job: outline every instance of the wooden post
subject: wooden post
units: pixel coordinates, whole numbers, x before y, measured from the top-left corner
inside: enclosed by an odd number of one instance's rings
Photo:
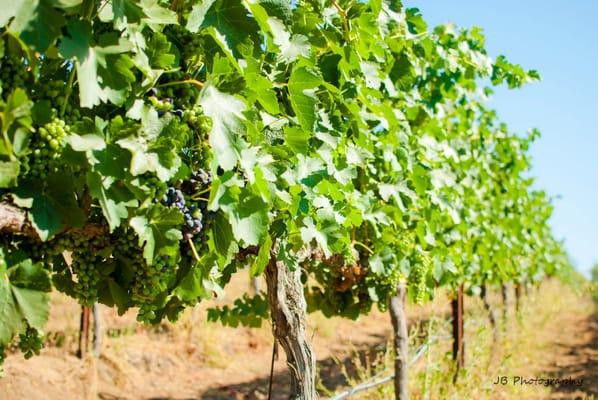
[[[88,352],[89,334],[90,311],[90,307],[82,306],[81,311],[80,322],[79,341],[78,346],[77,357],[82,358]]]
[[[395,389],[395,400],[408,400],[408,335],[406,311],[406,298],[407,290],[405,281],[400,281],[397,286],[397,291],[395,295],[391,297],[389,310],[394,333],[395,365],[394,385]]]
[[[452,310],[453,342],[453,358],[456,362],[457,366],[457,371],[465,367],[465,352],[463,336],[464,332],[463,315],[463,285],[461,284],[457,290],[456,294],[452,300],[451,305]]]
[[[315,376],[316,371],[315,358],[310,344],[306,338],[306,331],[307,307],[301,281],[301,272],[298,267],[294,272],[281,263],[277,262],[274,251],[266,268],[265,274],[272,321],[273,335],[286,353],[287,363],[291,376],[291,400],[312,400],[317,399]]]

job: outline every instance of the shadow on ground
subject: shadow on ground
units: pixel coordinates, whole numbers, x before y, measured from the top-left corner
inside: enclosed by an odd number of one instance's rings
[[[387,345],[388,338],[381,335],[372,335],[372,341],[356,347],[356,351],[342,359],[329,358],[317,361],[318,369],[321,384],[329,391],[336,391],[348,385],[347,377],[357,377],[357,370],[356,365],[371,365],[379,353],[384,351]],[[269,376],[240,384],[222,386],[208,390],[198,397],[202,400],[264,400],[268,398]],[[290,377],[287,371],[274,374],[271,400],[287,400],[289,396]],[[279,356],[284,360],[284,353]]]
[[[562,379],[566,379],[571,378],[579,381],[582,385],[571,384],[567,384],[559,386],[553,388],[553,398],[561,399],[579,399],[598,398],[598,310],[591,317],[584,322],[585,326],[581,333],[572,344],[558,344],[564,347],[566,356],[560,361],[548,372],[551,377]]]
[[[321,398],[327,398],[330,394],[339,392],[349,387],[355,382],[362,382],[370,374],[376,372],[367,370],[365,368],[374,366],[381,361],[380,357],[384,355],[391,339],[387,334],[379,333],[370,333],[366,339],[359,342],[354,342],[349,345],[351,351],[344,351],[340,357],[333,356],[317,361],[318,377],[317,388]],[[196,396],[189,398],[155,397],[149,398],[145,400],[267,400],[270,380],[269,375],[264,376],[248,381],[214,387],[201,392]],[[273,379],[271,400],[289,400],[290,375],[286,367],[273,375]],[[420,316],[412,316],[408,325],[409,332],[417,332],[415,339],[418,343],[425,341],[430,314],[425,314]],[[449,313],[436,311],[433,316],[434,319],[444,320],[449,318]],[[278,368],[287,359],[281,348],[277,364]],[[103,397],[100,392],[100,400],[117,400],[111,397]]]
[[[355,378],[360,381],[358,366],[370,366],[376,363],[380,354],[386,351],[390,338],[385,335],[377,334],[372,334],[367,342],[355,345],[355,351],[341,359],[332,357],[322,360],[318,360],[319,388],[324,387],[328,393],[332,393],[342,390],[349,385],[348,379]],[[211,389],[201,394],[197,400],[264,400],[268,399],[269,376],[251,381],[233,385],[227,385]],[[274,375],[271,400],[287,400],[289,396],[290,377],[286,370]],[[426,326],[428,318],[419,318],[411,321],[409,325],[410,330],[417,326],[417,331],[422,332],[421,327]],[[283,352],[280,356],[285,361],[285,356]],[[150,399],[154,400],[167,400],[165,399]],[[423,336],[417,338],[423,340]]]

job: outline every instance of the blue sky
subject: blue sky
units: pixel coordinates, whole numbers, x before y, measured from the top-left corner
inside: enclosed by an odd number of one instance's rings
[[[490,104],[498,110],[500,116],[514,131],[523,132],[533,127],[539,128],[543,135],[532,147],[533,165],[532,175],[536,177],[537,187],[545,189],[551,196],[560,196],[554,201],[555,211],[551,221],[556,237],[565,239],[566,246],[579,270],[587,274],[593,263],[598,261],[598,124],[594,118],[598,113],[598,0],[511,0],[491,1],[469,0],[404,0],[405,7],[418,7],[431,26],[450,21],[462,27],[481,26],[486,34],[488,51],[492,57],[503,54],[511,61],[539,71],[542,76],[542,81],[518,90],[498,89]]]

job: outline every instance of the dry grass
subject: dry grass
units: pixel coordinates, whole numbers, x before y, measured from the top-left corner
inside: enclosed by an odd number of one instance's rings
[[[466,369],[459,372],[457,380],[453,383],[455,368],[452,358],[450,342],[438,342],[431,345],[429,351],[410,371],[410,391],[412,399],[445,399],[450,400],[481,399],[549,399],[556,398],[579,399],[591,399],[598,387],[598,382],[588,369],[577,376],[567,373],[564,361],[575,345],[575,338],[580,335],[585,323],[592,318],[594,306],[588,296],[581,297],[556,281],[549,281],[525,298],[518,316],[512,311],[509,316],[509,323],[502,326],[500,343],[493,348],[493,333],[481,303],[478,299],[466,297]],[[578,391],[538,385],[523,385],[513,384],[514,376],[529,378],[586,378],[582,386]],[[392,371],[392,358],[388,350],[379,354],[380,363],[373,365],[360,365],[362,361],[355,361],[362,373],[349,379],[352,385],[368,380],[375,375],[383,375]],[[373,400],[394,399],[394,392],[390,383],[353,398]],[[450,326],[445,318],[433,316],[426,324],[432,336],[442,336],[450,334]],[[586,360],[570,359],[567,363],[582,364],[589,368],[598,368],[598,351],[594,351]],[[499,377],[507,377],[509,383],[505,385],[495,383]],[[413,339],[421,333],[412,327],[411,335]],[[496,297],[491,300],[498,310],[500,302]],[[598,332],[594,332],[594,338],[598,338]]]
[[[0,399],[55,400],[90,398],[89,392],[97,392],[99,398],[128,400],[147,399],[257,400],[266,398],[272,343],[269,323],[257,329],[223,327],[206,321],[206,309],[216,303],[221,305],[235,298],[231,295],[229,299],[207,302],[185,313],[177,324],[164,323],[156,327],[138,325],[132,312],[120,317],[112,309],[102,308],[105,331],[101,358],[81,360],[74,357],[77,339],[79,308],[75,302],[62,296],[55,296],[48,330],[50,343],[40,356],[26,362],[19,354],[10,355],[6,363],[6,377],[0,381]],[[558,362],[576,363],[576,358],[567,359],[567,347],[593,341],[587,336],[577,344],[567,342],[567,338],[579,332],[580,321],[588,319],[592,312],[592,301],[571,292],[558,283],[551,281],[525,301],[519,324],[514,314],[493,359],[490,345],[492,337],[483,308],[477,299],[466,298],[467,369],[459,377],[456,384],[452,384],[453,368],[450,355],[450,341],[436,342],[411,370],[412,399],[535,399],[576,397],[554,397],[549,388],[492,384],[497,376],[556,376],[560,370]],[[388,346],[391,328],[387,313],[375,312],[354,322],[338,318],[328,319],[317,313],[310,316],[308,331],[313,340],[320,374],[319,389],[324,396],[361,382],[373,376],[391,373],[392,354]],[[446,318],[449,311],[447,296],[440,294],[435,301],[423,307],[409,307],[408,313],[411,324],[412,348],[417,347],[425,337],[444,335],[451,330]],[[288,378],[283,355],[275,364],[274,399],[287,399]],[[384,385],[355,399],[393,399],[392,385]],[[233,281],[229,293],[238,294],[248,291],[249,279],[242,274]],[[571,327],[572,333],[567,333],[562,327]],[[497,307],[500,299],[492,298]]]

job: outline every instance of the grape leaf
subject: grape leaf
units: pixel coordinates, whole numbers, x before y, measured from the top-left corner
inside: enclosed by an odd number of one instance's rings
[[[17,4],[18,8],[11,6],[2,6],[0,8],[18,10],[14,15],[15,17],[10,26],[10,30],[16,33],[20,34],[21,39],[33,49],[41,53],[45,52],[52,43],[60,36],[61,28],[65,25],[66,21],[61,13],[55,10],[51,0],[25,0]],[[0,22],[4,19],[0,15]]]
[[[112,231],[120,225],[120,221],[128,217],[128,208],[137,206],[138,202],[130,192],[125,188],[120,188],[112,183],[114,181],[109,178],[103,177],[99,174],[94,172],[87,173],[87,183],[91,195],[99,201],[104,215]]]
[[[204,3],[194,6],[187,27],[192,32],[196,32],[201,28],[213,27],[218,33],[224,37],[229,49],[237,56],[239,53],[238,46],[246,45],[250,43],[256,44],[260,42],[260,38],[258,34],[259,28],[256,22],[247,12],[247,10],[239,0],[209,0]]]
[[[8,267],[0,265],[0,346],[6,346],[15,335],[24,331],[26,327],[26,323],[35,328],[42,329],[48,318],[49,312],[49,297],[47,293],[51,288],[49,275],[43,268],[41,263],[33,264],[29,258],[14,265]]]
[[[251,267],[251,273],[253,277],[258,276],[262,274],[266,267],[269,261],[271,256],[270,251],[272,247],[272,239],[268,234],[264,241],[265,242],[261,245],[257,256],[254,262]]]
[[[26,181],[15,190],[14,197],[15,204],[25,208],[29,208],[28,217],[39,236],[44,241],[48,240],[66,226],[82,226],[85,217],[76,200],[75,189],[72,182],[68,179],[64,179],[64,175],[57,174],[53,174],[47,177],[46,182],[34,181]]]
[[[20,170],[20,162],[16,160],[12,161],[0,161],[0,188],[7,188],[11,187],[16,186],[18,177]]]
[[[232,229],[228,221],[219,213],[214,220],[213,225],[214,238],[214,242],[216,249],[219,254],[224,255],[228,260],[228,256],[232,249],[234,243]]]
[[[206,292],[203,286],[203,274],[201,268],[194,267],[184,276],[179,284],[176,288],[174,292],[181,300],[191,302],[197,299],[206,295]]]
[[[241,151],[244,146],[243,136],[245,131],[244,120],[242,113],[245,108],[244,103],[239,99],[229,94],[221,92],[214,86],[209,85],[204,88],[201,96],[200,103],[206,115],[212,119],[212,127],[209,140],[214,152],[214,156],[217,163],[226,171],[233,169],[237,163]]]
[[[304,225],[301,229],[301,237],[304,243],[311,243],[313,239],[320,247],[323,251],[326,257],[330,257],[332,253],[328,245],[328,238],[326,234],[318,229],[311,217],[308,217],[303,220]]]
[[[268,208],[267,204],[258,197],[244,190],[239,197],[238,201],[227,208],[229,219],[235,239],[246,246],[258,245],[267,231],[268,225],[268,218],[267,214]]]
[[[279,58],[285,62],[289,63],[295,60],[300,56],[305,57],[309,57],[311,51],[311,47],[306,36],[302,35],[292,35],[286,31],[284,24],[276,18],[269,18],[268,21],[273,37],[273,41],[280,49],[280,53]]]
[[[136,1],[130,0],[113,0],[108,2],[101,8],[98,16],[102,22],[111,22],[113,21],[120,24],[123,23],[139,23],[145,15],[143,11]]]
[[[179,243],[182,239],[182,234],[178,228],[183,222],[183,216],[178,210],[166,207],[159,204],[154,204],[149,207],[138,211],[137,215],[130,220],[130,225],[135,231],[139,237],[139,245],[143,247],[143,254],[148,264],[152,265],[155,259],[161,255],[172,256],[174,257],[178,251]]]
[[[107,83],[115,79],[114,75],[120,72],[107,68],[106,55],[125,53],[133,48],[130,43],[121,38],[115,43],[104,46],[92,46],[92,28],[89,22],[80,20],[70,20],[67,25],[68,36],[63,38],[60,45],[60,52],[66,58],[74,59],[76,63],[80,101],[81,107],[90,108],[108,100],[119,105],[123,99],[122,88],[103,87],[100,83]]]
[[[206,15],[208,11],[212,6],[216,0],[205,0],[193,6],[187,22],[186,29],[192,32],[197,32],[204,22]]]
[[[320,77],[314,72],[305,67],[294,68],[288,83],[291,105],[301,126],[305,131],[309,132],[313,131],[316,119],[316,110],[317,98],[315,94],[315,90],[322,82]]]

